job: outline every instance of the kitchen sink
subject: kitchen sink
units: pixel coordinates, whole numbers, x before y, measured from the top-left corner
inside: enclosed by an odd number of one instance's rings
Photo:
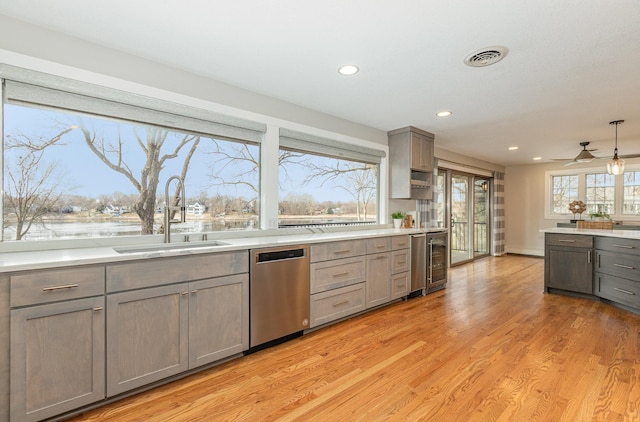
[[[195,243],[167,244],[151,245],[129,246],[113,248],[114,251],[120,254],[131,254],[142,253],[151,254],[158,253],[156,254],[177,253],[184,254],[212,250],[222,246],[228,246],[228,243],[216,241],[206,241],[208,242]]]

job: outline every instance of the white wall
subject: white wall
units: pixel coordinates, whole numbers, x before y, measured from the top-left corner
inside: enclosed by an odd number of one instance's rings
[[[506,215],[505,220],[506,246],[507,252],[544,256],[544,235],[538,231],[544,228],[556,227],[558,222],[568,223],[571,217],[567,217],[560,219],[545,219],[545,172],[555,170],[567,170],[561,163],[553,163],[549,164],[537,164],[507,167],[505,181],[505,203]],[[569,167],[572,169],[589,168],[600,168],[605,172],[606,160],[597,160],[590,163]],[[627,160],[627,164],[640,162],[638,160]]]
[[[154,95],[154,91],[144,88],[153,87],[176,95],[171,100],[182,102],[191,99],[199,99],[218,104],[215,111],[266,123],[279,124],[278,119],[380,144],[387,145],[387,132],[298,106],[273,98],[261,95],[178,69],[55,32],[0,15],[0,62],[88,82],[134,92],[142,91],[144,95]],[[300,130],[304,127],[289,127]]]

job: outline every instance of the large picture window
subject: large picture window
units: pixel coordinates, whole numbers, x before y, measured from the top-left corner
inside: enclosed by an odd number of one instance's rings
[[[376,152],[302,134],[291,131],[281,130],[279,164],[279,188],[278,209],[280,226],[334,225],[368,224],[378,222],[379,169],[380,153]]]
[[[184,115],[173,115],[143,107],[137,107],[24,84],[7,84],[7,100],[3,105],[4,131],[3,216],[3,240],[44,240],[150,235],[164,233],[164,212],[166,204],[175,205],[183,200],[175,192],[177,185],[164,186],[170,177],[179,176],[184,180],[185,194],[186,222],[170,226],[171,231],[184,234],[259,227],[259,181],[260,131],[233,127]]]

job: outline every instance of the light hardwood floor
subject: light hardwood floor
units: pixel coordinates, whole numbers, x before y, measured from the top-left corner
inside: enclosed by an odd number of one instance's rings
[[[227,363],[189,377],[84,414],[73,420],[106,421],[387,421],[592,421],[640,421],[640,316],[594,301],[543,293],[543,259],[518,256],[485,259],[450,270],[450,281],[446,290],[394,304],[314,332],[292,341]]]

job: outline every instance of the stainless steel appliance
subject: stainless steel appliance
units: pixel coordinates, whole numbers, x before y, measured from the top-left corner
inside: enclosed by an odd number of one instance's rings
[[[448,232],[443,231],[441,232],[434,232],[428,233],[426,238],[427,248],[427,265],[426,294],[446,287],[447,280],[448,258]]]
[[[310,309],[310,271],[309,248],[308,244],[292,246],[255,249],[250,251],[250,348],[293,334],[298,333],[309,327]]]
[[[426,270],[427,256],[426,233],[411,235],[410,253],[411,251],[411,275],[410,296],[423,295],[426,287],[426,276],[427,272]]]

